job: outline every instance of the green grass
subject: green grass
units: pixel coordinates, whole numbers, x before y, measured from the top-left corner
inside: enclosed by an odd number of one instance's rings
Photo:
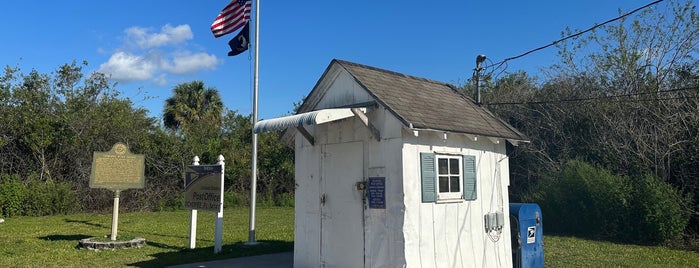
[[[627,245],[618,244],[607,242],[593,241],[577,238],[546,235],[544,237],[544,256],[546,267],[642,267],[646,268],[657,267],[699,267],[699,253],[687,251],[669,249],[665,247],[649,246]]]
[[[120,267],[125,266],[158,267],[202,261],[288,251],[293,250],[293,208],[258,208],[256,212],[256,239],[264,243],[258,246],[247,247],[243,244],[248,241],[249,215],[249,208],[232,208],[224,210],[223,248],[221,254],[213,254],[215,213],[199,211],[196,249],[188,249],[190,216],[190,211],[127,213],[119,213],[118,240],[122,237],[144,237],[147,241],[147,245],[141,248],[136,248],[116,250],[94,251],[76,248],[79,239],[91,237],[101,237],[111,234],[112,214],[80,214],[61,216],[39,217],[18,217],[6,218],[4,223],[0,223],[0,267]]]
[[[257,240],[267,242],[259,246],[247,247],[242,244],[247,241],[249,214],[248,208],[229,208],[224,211],[224,233],[222,254],[213,254],[214,213],[199,211],[197,249],[188,249],[189,211],[128,213],[120,214],[118,238],[142,237],[147,239],[147,246],[137,249],[94,251],[76,248],[79,239],[109,235],[111,231],[111,214],[79,214],[63,216],[37,217],[17,217],[7,218],[5,223],[0,223],[0,267],[120,267],[124,266],[157,267],[203,261],[288,251],[293,250],[293,208],[263,207],[257,209]],[[566,237],[545,235],[544,242],[546,267],[699,267],[699,253],[656,247],[617,244]]]

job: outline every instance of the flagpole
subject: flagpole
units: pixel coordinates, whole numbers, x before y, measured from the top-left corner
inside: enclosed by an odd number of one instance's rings
[[[250,196],[251,200],[250,209],[250,223],[248,244],[256,243],[255,230],[255,219],[256,197],[257,169],[257,133],[252,132],[252,158],[251,185]],[[259,0],[254,0],[255,15],[254,46],[254,74],[253,111],[252,126],[258,121],[258,109],[257,105],[258,101],[258,88],[259,56]]]

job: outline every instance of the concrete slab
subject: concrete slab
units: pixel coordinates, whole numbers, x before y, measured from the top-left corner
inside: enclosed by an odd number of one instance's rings
[[[271,254],[237,258],[195,263],[185,264],[173,266],[168,266],[171,268],[216,268],[220,267],[243,268],[253,267],[262,268],[293,268],[293,252],[285,252],[281,253]]]

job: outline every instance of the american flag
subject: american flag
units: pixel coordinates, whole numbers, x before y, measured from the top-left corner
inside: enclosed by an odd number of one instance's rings
[[[251,0],[232,0],[219,14],[211,25],[212,34],[217,38],[235,31],[246,24],[247,20],[249,20],[252,2]]]

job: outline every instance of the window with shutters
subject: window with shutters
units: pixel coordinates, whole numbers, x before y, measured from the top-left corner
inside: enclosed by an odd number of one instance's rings
[[[462,199],[463,196],[462,191],[462,160],[460,156],[456,156],[436,155],[437,165],[437,200],[458,199]]]
[[[476,182],[476,169],[475,156],[469,155],[464,156],[429,153],[421,153],[420,159],[422,191],[422,202],[431,202],[457,200],[476,200],[477,193]]]

